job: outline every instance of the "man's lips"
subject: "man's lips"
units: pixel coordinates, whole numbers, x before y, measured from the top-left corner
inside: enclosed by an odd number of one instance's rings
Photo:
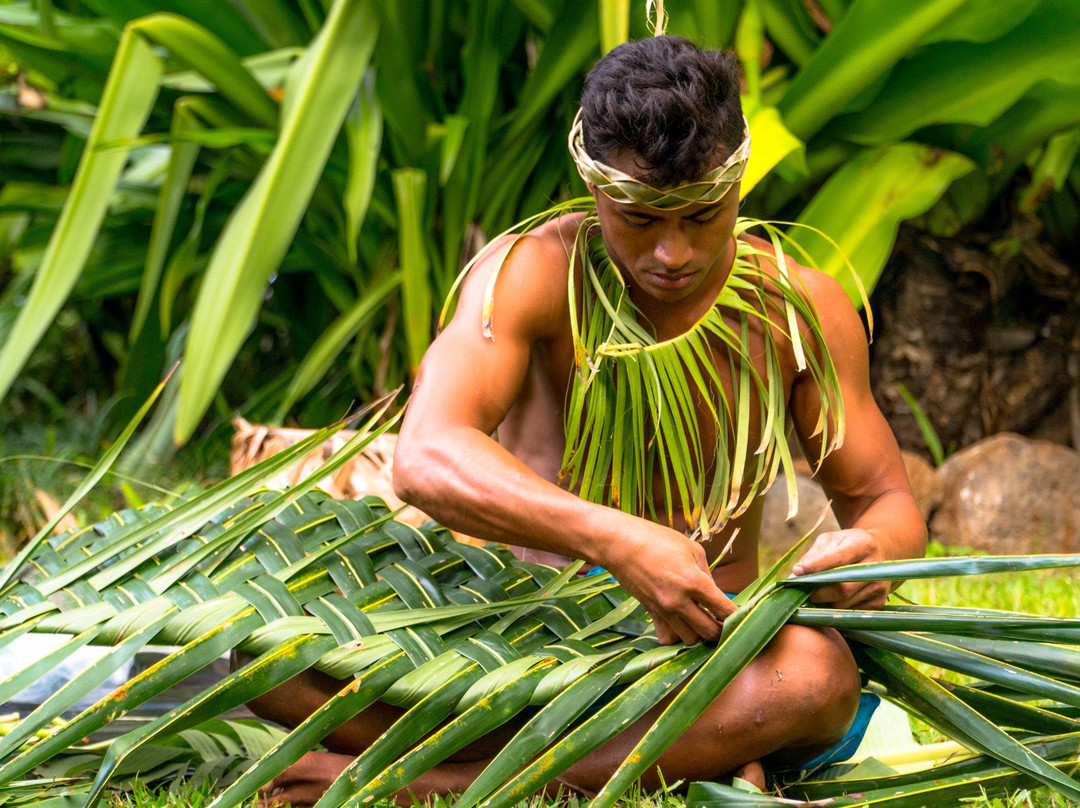
[[[693,278],[696,273],[692,272],[678,274],[673,274],[647,271],[646,274],[652,284],[667,289],[680,289],[687,285]]]

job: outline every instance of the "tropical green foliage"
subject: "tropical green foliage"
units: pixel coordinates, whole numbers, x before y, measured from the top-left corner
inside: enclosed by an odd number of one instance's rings
[[[427,0],[407,3],[379,0],[148,3],[141,0],[0,1],[0,43],[6,65],[0,101],[0,278],[0,395],[32,396],[31,377],[60,389],[66,382],[51,361],[35,364],[34,351],[63,311],[90,330],[108,376],[102,395],[121,392],[140,402],[179,355],[186,364],[167,419],[185,441],[208,412],[241,407],[254,418],[328,423],[357,395],[366,399],[407,380],[432,335],[433,313],[475,243],[580,187],[564,149],[581,76],[601,52],[630,35],[647,35],[643,9],[626,0],[579,3],[562,0]],[[712,46],[735,45],[745,67],[754,152],[745,186],[747,212],[760,218],[798,219],[834,237],[872,287],[902,220],[926,214],[936,228],[954,228],[976,217],[1029,162],[1034,183],[1020,200],[1025,211],[1051,211],[1058,230],[1066,233],[1076,190],[1079,13],[1072,0],[831,0],[827,2],[669,0],[670,30]],[[807,232],[797,236],[819,263],[835,269],[832,248]]]
[[[682,689],[593,803],[609,807],[787,622],[841,629],[880,692],[978,755],[927,774],[884,776],[879,766],[865,783],[858,769],[845,781],[789,783],[784,793],[814,798],[862,791],[888,805],[916,804],[930,787],[947,800],[1040,782],[1080,799],[1080,784],[1072,779],[1080,738],[1080,620],[980,609],[896,605],[879,612],[836,611],[803,604],[813,586],[837,580],[915,579],[1080,565],[1079,556],[939,558],[856,566],[774,583],[784,559],[738,597],[720,645],[658,646],[642,609],[609,579],[519,562],[502,548],[463,546],[432,522],[419,529],[396,522],[380,500],[337,501],[310,489],[315,481],[366,443],[363,433],[302,485],[285,494],[259,489],[259,480],[327,436],[318,432],[310,441],[202,494],[114,515],[100,524],[36,544],[22,566],[10,562],[0,573],[0,650],[29,632],[63,633],[71,638],[48,656],[0,681],[0,701],[10,699],[43,672],[87,644],[113,646],[103,662],[83,671],[0,738],[0,793],[26,794],[24,778],[90,766],[95,777],[64,786],[88,806],[147,758],[171,775],[196,769],[210,754],[197,733],[210,733],[221,748],[233,749],[231,782],[212,804],[217,808],[239,804],[342,723],[378,699],[407,708],[405,715],[342,774],[321,805],[358,805],[387,796],[474,739],[528,711],[528,722],[456,804],[510,806],[618,733],[682,683]],[[260,741],[255,729],[215,724],[216,717],[312,667],[342,679],[342,690],[287,736]],[[84,738],[203,668],[234,647],[256,655],[248,665],[158,718],[140,724],[91,756],[77,746]],[[54,722],[144,646],[177,646],[165,658],[63,724]],[[777,804],[770,799],[705,784],[690,793],[691,805]],[[968,685],[929,679],[907,659],[966,674]],[[235,768],[248,754],[258,762]]]

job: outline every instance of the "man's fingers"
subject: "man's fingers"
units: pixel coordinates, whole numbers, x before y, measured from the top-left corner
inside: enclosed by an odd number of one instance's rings
[[[662,645],[669,645],[673,644],[679,640],[678,636],[670,626],[667,621],[656,614],[657,613],[650,612],[653,622],[658,642]]]
[[[678,615],[669,617],[669,623],[682,642],[687,645],[692,645],[698,642],[701,638],[701,634]]]
[[[679,642],[689,645],[696,643],[700,638],[682,619],[674,615],[663,618],[654,617],[654,625],[656,629],[658,642],[662,645],[670,645]]]
[[[709,582],[709,587],[700,593],[698,600],[702,607],[712,614],[718,620],[722,621],[735,612],[737,608],[731,599],[715,586],[710,575]]]
[[[651,612],[658,640],[663,645],[670,644],[680,641],[688,645],[692,645],[702,639],[715,640],[720,637],[722,626],[712,615],[696,604],[681,612],[669,612],[662,616]]]
[[[722,625],[712,614],[697,603],[693,603],[680,615],[684,621],[695,634],[695,640],[699,638],[709,640],[719,639],[722,631]]]
[[[839,584],[835,584],[819,587],[809,596],[808,601],[817,604],[837,604],[844,599],[844,594]]]

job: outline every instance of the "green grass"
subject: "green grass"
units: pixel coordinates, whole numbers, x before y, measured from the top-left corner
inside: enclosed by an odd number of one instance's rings
[[[919,604],[961,606],[1028,612],[1049,616],[1074,617],[1080,614],[1080,571],[1073,569],[1058,569],[1009,574],[1002,574],[910,581],[900,587],[895,594]],[[930,557],[947,555],[970,554],[970,551],[947,547],[932,541],[927,553]]]
[[[203,808],[213,799],[217,792],[211,783],[207,782],[196,785],[188,783],[179,783],[170,788],[160,788],[152,789],[140,782],[136,782],[131,790],[123,795],[113,794],[109,796],[106,805],[110,808]],[[242,808],[256,808],[257,800],[253,799],[243,804]]]

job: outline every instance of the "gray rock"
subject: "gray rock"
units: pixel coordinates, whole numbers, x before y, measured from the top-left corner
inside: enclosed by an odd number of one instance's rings
[[[829,501],[819,484],[807,475],[797,474],[798,492],[798,511],[792,519],[787,520],[788,506],[787,486],[781,475],[766,494],[764,501],[760,544],[762,557],[767,563],[779,557],[811,530],[826,509],[828,514],[814,532],[815,536],[840,529],[829,505]]]
[[[1028,439],[1012,433],[1002,433],[978,442],[950,457],[938,471],[941,501],[930,523],[931,534],[947,544],[982,549],[998,554],[1080,552],[1080,453],[1055,443]]]

